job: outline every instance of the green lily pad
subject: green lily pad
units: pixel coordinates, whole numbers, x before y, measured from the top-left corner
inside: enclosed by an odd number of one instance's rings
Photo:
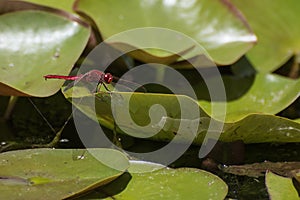
[[[236,122],[250,114],[254,113],[269,114],[276,114],[281,111],[293,102],[300,94],[300,79],[294,80],[283,77],[276,75],[258,73],[251,87],[246,94],[235,100],[226,103],[226,122]],[[200,100],[199,104],[206,113],[210,114],[211,102]],[[218,115],[214,117],[218,120]],[[218,102],[214,102],[214,104],[219,104]]]
[[[110,149],[94,149],[92,153],[97,153],[113,159],[115,163],[118,163],[118,169],[124,169],[120,171],[108,167],[100,162],[87,152],[79,159],[74,158],[74,151],[69,149],[64,150],[60,149],[35,149],[31,150],[12,151],[0,154],[0,163],[1,167],[0,178],[0,199],[39,199],[43,198],[50,199],[61,199],[68,196],[77,195],[84,193],[96,187],[106,184],[119,176],[130,166],[126,156],[118,151]]]
[[[58,0],[23,0],[21,1],[33,3],[40,5],[51,7],[58,9],[64,10],[68,12],[73,12],[73,9],[72,9],[74,2],[74,0],[66,0],[62,1]]]
[[[106,127],[110,129],[114,129],[116,123],[118,126],[116,130],[120,133],[127,134],[140,138],[146,138],[161,141],[169,141],[173,140],[175,136],[180,135],[177,139],[187,142],[193,140],[194,144],[201,145],[210,127],[210,123],[214,122],[217,127],[222,127],[222,123],[211,119],[201,108],[197,108],[198,104],[192,99],[186,96],[180,95],[142,93],[134,93],[131,97],[128,109],[130,114],[129,117],[126,113],[117,111],[118,115],[113,116],[111,106],[111,98],[119,99],[116,105],[126,109],[122,103],[124,99],[129,98],[130,93],[117,93],[119,92],[109,93],[101,92],[96,94],[92,94],[85,89],[77,87],[73,91],[69,90],[63,94],[71,102],[80,110],[92,119],[99,122]],[[300,124],[292,120],[272,115],[260,114],[249,114],[245,117],[232,123],[225,123],[219,139],[226,142],[241,140],[245,143],[278,142],[300,142]],[[183,119],[180,107],[178,103],[178,99],[187,104],[185,112],[190,113],[194,113],[194,109],[200,109],[200,116],[189,116]],[[166,113],[161,112],[158,108],[150,111],[152,106],[159,103],[166,111]],[[198,136],[195,138],[195,133]]]
[[[221,141],[230,142],[234,141],[241,140],[246,143],[252,143],[275,142],[280,142],[278,143],[287,142],[300,142],[300,124],[292,120],[272,115],[252,114],[239,121],[233,123],[229,123],[225,124],[224,131],[221,135],[220,138]]]
[[[275,71],[278,68],[294,55],[299,57],[300,39],[299,37],[300,33],[299,21],[300,13],[299,14],[300,7],[300,3],[298,0],[278,1],[250,1],[232,0],[233,4],[237,6],[242,11],[254,32],[258,38],[258,44],[246,54],[248,58],[258,71],[265,72]]]
[[[165,168],[146,173],[131,173],[131,168],[136,172],[136,168],[146,169],[153,168],[153,169],[157,168],[157,164],[153,164],[146,162],[131,162],[131,165],[128,171],[130,172],[132,177],[126,188],[123,191],[116,195],[108,197],[107,199],[115,198],[116,199],[142,199],[146,200],[151,199],[196,199],[224,199],[227,193],[228,189],[227,185],[218,177],[208,172],[199,169],[185,168],[175,169]],[[109,195],[109,186],[103,191]],[[115,184],[112,182],[111,187]]]
[[[193,99],[183,95],[143,93],[128,93],[114,92],[110,93],[104,92],[100,92],[96,94],[91,93],[86,87],[79,87],[79,84],[64,93],[65,97],[84,113],[92,119],[110,129],[116,128],[117,132],[140,138],[146,138],[161,141],[171,141],[175,138],[185,142],[193,140],[194,144],[201,144],[205,139],[207,132],[212,131],[217,133],[221,133],[220,137],[214,138],[226,142],[230,142],[241,140],[245,143],[278,142],[300,142],[300,124],[295,121],[265,113],[272,112],[276,113],[283,109],[295,99],[300,94],[295,92],[299,87],[299,80],[293,80],[276,75],[266,74],[258,74],[256,77],[252,86],[245,95],[240,98],[227,103],[227,111],[225,124],[211,117],[210,110],[211,103],[203,101],[199,104]],[[114,98],[114,108],[122,109],[113,111],[118,114],[113,116],[111,105]],[[200,109],[198,115],[191,115],[196,109]],[[157,104],[164,108],[165,112],[161,111]],[[215,127],[223,127],[223,129],[215,129]],[[183,111],[188,114],[183,116]],[[127,101],[131,97],[129,105]],[[183,102],[182,106],[178,102]],[[220,103],[214,102],[215,105]],[[213,122],[214,126],[210,127]],[[261,89],[267,88],[265,91]]]
[[[221,64],[229,64],[235,61],[251,48],[256,41],[256,37],[249,28],[244,19],[229,2],[219,1],[199,0],[188,2],[176,3],[172,1],[153,1],[149,2],[130,0],[125,2],[106,0],[89,0],[87,1],[77,0],[74,9],[78,12],[86,14],[94,20],[100,31],[103,38],[106,39],[112,36],[107,42],[117,48],[124,50],[140,49],[132,52],[132,54],[135,58],[145,62],[151,62],[170,63],[178,60],[178,55],[184,54],[187,58],[191,58],[204,52],[197,48],[192,49],[197,42],[204,47],[215,62]],[[165,28],[160,30],[146,29],[150,27]],[[185,34],[189,39],[187,43],[184,37],[181,33]],[[115,35],[130,30],[130,32],[116,36]],[[170,35],[175,35],[178,37],[170,37]],[[194,39],[196,42],[191,43]],[[171,48],[173,52],[169,52]]]
[[[252,114],[239,121],[232,123],[225,123],[221,132],[219,138],[214,137],[215,140],[219,140],[225,142],[243,141],[245,143],[256,143],[279,142],[277,143],[288,142],[292,143],[296,142],[300,142],[300,124],[291,120],[284,118],[271,115],[256,114]],[[161,132],[150,138],[152,139],[162,141],[170,141],[173,139],[173,135],[181,123],[185,127],[180,134],[189,135],[190,129],[187,127],[198,127],[197,136],[194,140],[192,144],[201,145],[205,138],[207,134],[208,130],[212,131],[214,127],[209,127],[212,118],[202,117],[198,120],[177,119],[169,118],[164,119],[165,124]],[[219,126],[223,126],[221,122],[216,121],[215,124],[221,123]]]
[[[130,160],[130,167],[128,168],[128,172],[133,173],[139,173],[152,172],[163,168],[167,168],[167,167],[161,164],[151,162],[136,160]]]
[[[169,141],[174,138],[178,142],[183,141],[187,142],[188,141],[192,142],[197,132],[197,126],[199,122],[200,114],[203,118],[210,119],[199,107],[196,101],[189,97],[181,95],[155,94],[153,93],[132,93],[134,94],[123,92],[114,92],[112,93],[102,92],[95,94],[90,94],[83,92],[82,88],[77,87],[72,91],[68,91],[64,93],[65,97],[75,106],[85,114],[92,119],[99,122],[106,127],[110,129],[115,129],[115,123],[118,124],[117,131],[141,138],[148,138],[150,137],[155,140],[164,141]],[[168,116],[173,120],[184,118],[185,123],[179,123],[168,120]],[[113,116],[111,105],[112,98],[114,101],[114,108],[117,115]],[[208,126],[210,121],[206,120],[202,122],[204,126]],[[130,99],[129,105],[126,103]],[[181,109],[180,106],[181,106],[186,109]]]
[[[275,200],[287,200],[285,199],[294,200],[299,200],[299,196],[297,192],[297,191],[293,185],[292,179],[279,176],[271,172],[267,172],[266,175],[266,185],[268,190],[269,196],[270,194],[270,199]]]
[[[23,96],[35,96],[42,97],[49,96],[57,92],[63,83],[63,81],[57,81],[50,83],[44,80],[43,76],[49,74],[69,74],[74,64],[83,50],[88,40],[90,32],[89,28],[81,22],[71,21],[64,17],[44,11],[21,11],[19,12],[13,12],[1,15],[0,20],[1,38],[2,38],[0,50],[0,94],[4,95]]]

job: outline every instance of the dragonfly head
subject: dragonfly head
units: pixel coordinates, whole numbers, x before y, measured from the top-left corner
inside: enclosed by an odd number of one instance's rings
[[[106,73],[104,76],[104,79],[105,83],[109,84],[113,81],[113,77],[110,73]]]

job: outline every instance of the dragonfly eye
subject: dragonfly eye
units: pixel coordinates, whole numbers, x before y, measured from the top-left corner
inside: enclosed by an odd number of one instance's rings
[[[104,81],[108,84],[112,82],[113,78],[113,77],[110,73],[106,73],[104,76]]]

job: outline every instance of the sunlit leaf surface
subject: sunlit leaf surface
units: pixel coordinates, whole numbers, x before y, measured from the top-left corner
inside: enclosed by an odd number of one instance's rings
[[[35,200],[43,198],[57,200],[72,195],[88,191],[97,186],[99,186],[111,181],[119,176],[129,167],[129,163],[126,157],[118,151],[110,149],[95,149],[94,152],[113,159],[118,165],[119,169],[123,168],[122,172],[108,167],[95,158],[86,151],[80,159],[74,158],[73,150],[69,149],[34,149],[32,150],[27,150],[13,151],[0,154],[0,164],[1,168],[0,177],[0,199],[30,199]]]
[[[300,8],[300,2],[297,0],[289,0],[285,1],[275,0],[266,0],[262,1],[258,0],[251,1],[245,0],[232,0],[233,4],[237,6],[242,11],[254,32],[258,38],[258,42],[256,46],[247,53],[247,56],[258,71],[265,72],[275,71],[278,68],[294,55],[297,57],[295,61],[299,64],[300,32],[299,20],[300,14],[299,12]]]
[[[169,29],[169,33],[172,31],[177,31],[177,37],[172,37],[163,30],[156,32],[149,31],[142,34],[131,35],[129,32],[121,37],[115,37],[107,42],[118,48],[124,50],[134,47],[140,50],[131,53],[134,57],[145,62],[154,62],[169,63],[177,60],[179,56],[173,54],[182,54],[196,44],[186,43],[181,33],[194,40],[204,47],[216,63],[223,64],[228,64],[235,61],[252,47],[256,41],[256,37],[249,28],[245,20],[231,4],[227,1],[211,1],[207,0],[185,1],[178,2],[174,1],[142,1],[130,0],[125,2],[106,0],[77,0],[74,8],[79,12],[87,15],[93,19],[97,25],[103,38],[106,39],[116,34],[126,31],[138,28],[156,27]],[[190,58],[203,52],[196,49],[185,53]],[[168,52],[171,49],[176,52]]]
[[[44,80],[43,76],[49,74],[68,74],[86,45],[89,35],[89,28],[78,23],[67,19],[61,16],[43,11],[21,11],[8,13],[0,16],[0,27],[1,31],[0,36],[1,40],[0,53],[0,72],[0,94],[4,95],[25,96],[37,96],[42,97],[51,95],[58,91],[64,81],[56,81],[51,84]]]
[[[297,191],[294,186],[291,178],[282,177],[275,174],[271,172],[267,172],[266,175],[266,184],[270,198],[273,200],[283,200],[287,199],[292,200],[298,200],[299,198],[298,192]]]

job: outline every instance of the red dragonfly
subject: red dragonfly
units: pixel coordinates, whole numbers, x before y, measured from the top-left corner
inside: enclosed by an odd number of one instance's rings
[[[97,83],[96,89],[96,93],[98,87],[103,85],[107,91],[110,91],[105,84],[110,84],[113,82],[121,82],[122,85],[126,85],[124,86],[127,87],[127,85],[131,85],[134,88],[143,88],[141,89],[146,90],[141,85],[115,77],[111,74],[109,73],[105,73],[101,71],[97,70],[92,70],[84,74],[80,74],[76,76],[53,75],[46,75],[44,76],[45,80],[50,79],[60,79],[78,81],[83,81],[89,83]],[[66,90],[70,88],[73,84],[69,84],[64,90]]]

